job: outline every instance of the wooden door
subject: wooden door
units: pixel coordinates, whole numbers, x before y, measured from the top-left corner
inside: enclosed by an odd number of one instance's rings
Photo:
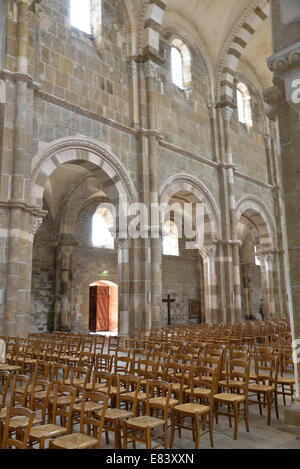
[[[92,332],[109,331],[109,286],[90,286],[90,299],[89,322],[89,330]]]

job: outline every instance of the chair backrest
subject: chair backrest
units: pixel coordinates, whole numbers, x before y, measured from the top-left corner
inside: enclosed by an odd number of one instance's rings
[[[108,354],[112,351],[116,350],[119,346],[120,339],[119,336],[109,336],[108,345]]]
[[[74,387],[62,384],[56,384],[54,387],[53,405],[52,414],[52,421],[55,425],[57,416],[66,418],[67,425],[67,432],[69,435],[72,431],[72,417],[73,407],[76,396],[77,391]]]
[[[2,444],[2,449],[13,447],[20,449],[27,449],[27,445],[29,438],[29,436],[35,416],[34,412],[26,408],[22,407],[8,407],[4,426]],[[12,438],[9,434],[10,423],[12,418],[16,419],[16,418],[20,417],[28,417],[28,422],[23,432],[16,432],[16,438]],[[17,439],[17,435],[21,439]]]
[[[111,372],[112,370],[113,362],[114,358],[112,355],[106,354],[97,354],[95,360],[95,370],[98,371],[102,371]]]
[[[117,356],[116,354],[114,362],[114,373],[120,373],[127,374],[130,370],[131,369],[132,359],[127,356]]]
[[[30,406],[29,406],[32,411],[41,410],[42,412],[42,420],[45,424],[46,414],[48,409],[49,397],[52,387],[50,382],[46,380],[42,379],[36,379],[34,383],[31,388],[30,399]]]
[[[250,354],[248,354],[246,358],[237,358],[232,360],[228,359],[226,363],[226,371],[227,369],[226,378],[226,385],[228,393],[233,387],[237,386],[239,390],[243,390],[243,392],[247,397],[249,381],[250,365]]]
[[[28,394],[28,391],[31,380],[31,378],[25,375],[18,374],[14,376],[15,380],[15,390],[19,388],[23,388],[23,390],[22,394],[21,394],[14,392],[13,399],[14,405],[13,403],[14,406],[16,402],[20,403],[21,408],[22,407],[26,407],[27,398]]]
[[[80,353],[79,358],[78,366],[85,367],[89,367],[93,368],[95,361],[95,354],[92,352],[88,352],[84,351]]]
[[[124,375],[116,375],[117,392],[116,395],[116,408],[120,409],[120,405],[122,393],[125,389],[126,392],[134,392],[132,404],[132,412],[135,417],[137,413],[138,399],[138,394],[140,390],[141,382],[141,378],[132,375],[128,375],[122,374]],[[128,406],[128,401],[127,404]]]
[[[78,366],[71,366],[69,369],[69,373],[70,385],[72,386],[76,386],[76,382],[73,380],[82,380],[84,381],[83,386],[84,388],[88,382],[89,382],[91,373],[92,372],[92,368],[91,366],[87,368],[86,367]]]
[[[58,363],[52,363],[50,366],[49,372],[50,378],[50,382],[53,384],[59,384],[64,383],[68,375],[69,371],[69,366],[64,364]]]
[[[135,369],[135,373],[140,377],[146,379],[156,379],[157,375],[157,370],[158,364],[156,363],[152,360],[147,360],[139,359],[137,363],[137,368]]]
[[[168,382],[155,380],[147,380],[146,385],[146,406],[147,416],[151,416],[151,409],[155,408],[162,410],[163,414],[163,418],[167,423],[171,395],[172,389],[172,384]],[[163,403],[157,402],[154,403],[151,399],[155,397],[161,397],[165,398]]]
[[[104,424],[105,414],[108,407],[109,399],[109,395],[100,391],[89,391],[83,390],[80,419],[80,433],[85,433],[84,425],[86,425],[93,428],[93,435],[97,434],[97,449],[101,449],[101,441],[103,428]],[[96,417],[92,414],[90,412],[86,412],[86,406],[89,401],[95,402],[102,406],[101,411],[96,413],[101,416]]]
[[[112,381],[113,375],[109,372],[104,371],[100,370],[94,370],[92,380],[92,390],[95,391],[96,389],[96,384],[103,384],[103,387],[108,388],[110,387]]]
[[[8,391],[10,384],[11,378],[12,376],[10,372],[2,370],[0,370],[0,381],[2,382],[2,386],[0,389],[0,410],[5,407],[6,399]]]
[[[255,353],[255,371],[258,381],[265,383],[265,382],[274,383],[275,386],[277,386],[277,382],[279,367],[279,362],[278,355],[273,354],[268,352]]]

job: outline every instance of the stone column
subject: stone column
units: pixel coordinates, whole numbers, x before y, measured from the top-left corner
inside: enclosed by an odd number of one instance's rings
[[[130,274],[129,256],[130,240],[126,238],[119,237],[117,238],[118,248],[118,256],[119,278],[119,304],[118,327],[118,331],[120,336],[125,337],[130,337],[130,328],[132,327],[130,323],[129,306],[129,296]]]
[[[10,216],[8,236],[7,273],[7,280],[5,300],[5,332],[8,336],[17,334],[17,319],[20,288],[20,278],[23,273],[19,270],[22,266],[20,262],[24,243],[28,237],[29,233],[25,231],[23,224],[24,220],[23,206],[25,191],[25,170],[26,152],[24,148],[26,128],[27,90],[27,82],[21,77],[28,72],[28,2],[25,0],[17,0],[17,17],[16,40],[17,47],[16,70],[21,76],[16,83],[15,112],[14,132],[12,166]]]
[[[267,91],[265,98],[268,105],[267,112],[269,117],[276,121],[279,153],[279,164],[281,168],[282,188],[285,205],[283,212],[286,221],[283,234],[283,243],[284,251],[288,253],[289,271],[289,277],[287,276],[287,290],[293,342],[296,386],[296,399],[291,408],[285,410],[286,423],[300,425],[300,355],[299,351],[300,339],[300,238],[299,211],[300,189],[299,181],[300,165],[299,153],[300,149],[300,98],[300,12],[298,0],[271,0],[273,54],[268,60],[268,65],[273,74],[274,87]]]
[[[158,164],[159,151],[157,141],[158,132],[157,127],[156,91],[155,81],[157,70],[157,66],[153,61],[149,60],[144,65],[144,71],[146,82],[147,108],[148,142],[149,171],[150,177],[150,204],[157,204],[159,201]],[[161,324],[162,292],[162,239],[160,235],[158,238],[151,237],[151,304],[152,326],[158,328]]]
[[[221,131],[223,137],[222,152],[222,158],[220,168],[221,174],[220,183],[223,200],[221,203],[223,212],[222,220],[224,260],[226,299],[226,321],[233,323],[241,318],[241,296],[239,264],[239,243],[236,232],[236,208],[234,188],[234,167],[232,155],[230,122],[233,114],[234,109],[233,105],[228,103],[221,108]]]
[[[261,265],[262,282],[263,290],[263,298],[264,302],[263,306],[264,314],[265,319],[275,317],[274,292],[274,282],[273,284],[274,276],[273,274],[274,268],[273,262],[274,258],[274,250],[270,250],[268,251],[257,251],[257,257],[259,258]]]
[[[71,331],[70,302],[70,296],[72,259],[72,255],[74,246],[66,245],[61,245],[60,248],[61,270],[60,293],[60,302],[61,306],[60,311],[60,330],[67,331]]]
[[[218,307],[217,286],[216,263],[216,259],[217,245],[208,245],[204,247],[199,251],[203,259],[204,281],[204,295],[205,317],[205,322],[211,325],[212,324],[218,322]]]

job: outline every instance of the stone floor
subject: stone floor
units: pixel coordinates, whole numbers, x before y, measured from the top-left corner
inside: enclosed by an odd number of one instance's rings
[[[214,423],[214,431],[215,449],[300,449],[300,427],[288,426],[284,424],[284,407],[282,402],[279,407],[279,420],[276,419],[274,409],[272,410],[273,416],[270,427],[267,424],[267,414],[265,409],[263,417],[259,415],[259,408],[255,405],[251,405],[249,411],[249,416],[250,432],[247,433],[244,422],[240,421],[239,428],[238,440],[233,440],[234,429],[229,427],[229,422],[227,417],[220,416],[218,425]],[[184,430],[180,439],[176,431],[173,449],[194,449],[194,444],[192,436],[192,432]],[[209,434],[205,434],[200,440],[200,449],[211,449],[210,443]],[[112,445],[106,445],[104,442],[103,449],[112,448]],[[170,428],[168,435],[170,438]]]

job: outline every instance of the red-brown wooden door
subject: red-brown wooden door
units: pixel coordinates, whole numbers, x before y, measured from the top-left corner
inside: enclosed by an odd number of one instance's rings
[[[89,323],[89,328],[91,332],[105,331],[109,330],[109,286],[90,286],[90,300]]]

